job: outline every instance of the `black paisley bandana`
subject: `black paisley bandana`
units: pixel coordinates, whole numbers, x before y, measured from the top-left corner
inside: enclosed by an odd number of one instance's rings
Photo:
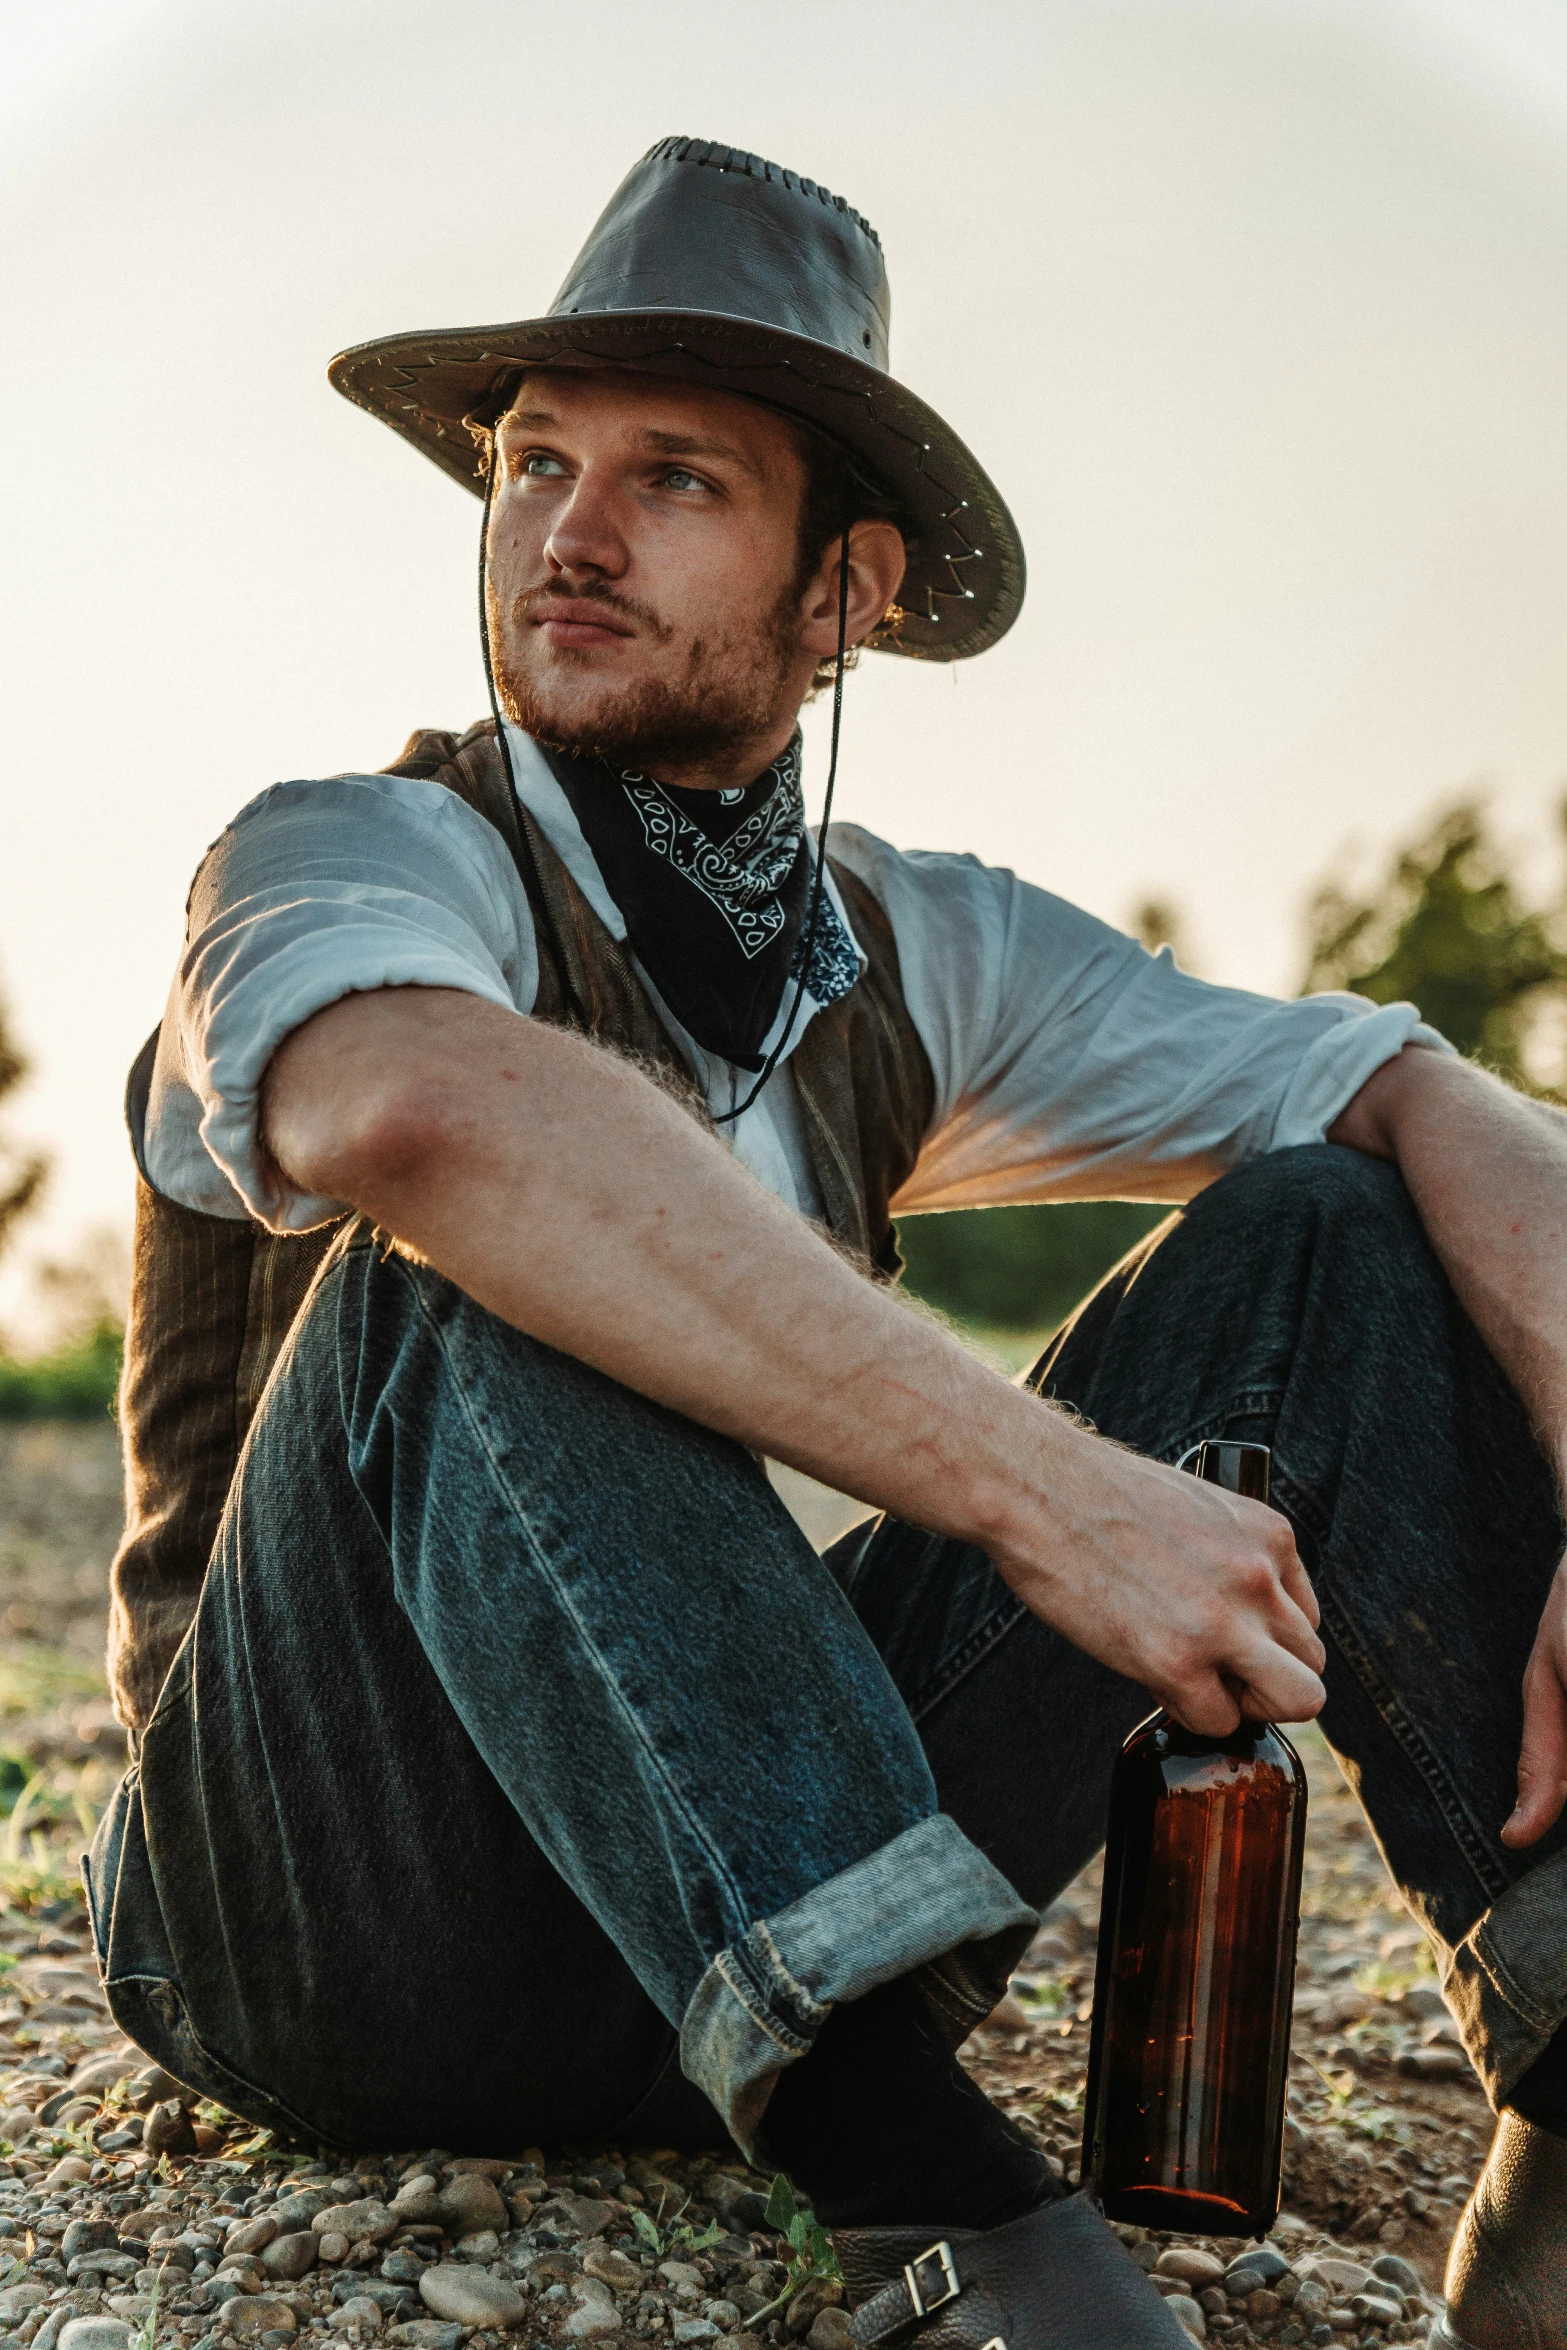
[[[664,1001],[700,1047],[748,1071],[759,1070],[785,994],[799,977],[813,868],[807,849],[801,777],[801,743],[798,732],[777,760],[749,786],[723,793],[666,786],[638,771],[553,751],[545,752],[626,926],[630,943]],[[805,985],[819,1007],[847,994],[859,974],[855,944],[824,891]]]

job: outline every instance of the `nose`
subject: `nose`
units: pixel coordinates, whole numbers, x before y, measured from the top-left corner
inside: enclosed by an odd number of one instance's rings
[[[622,577],[627,567],[629,553],[614,510],[613,493],[589,466],[579,474],[556,517],[545,544],[544,553],[549,570],[571,584]]]

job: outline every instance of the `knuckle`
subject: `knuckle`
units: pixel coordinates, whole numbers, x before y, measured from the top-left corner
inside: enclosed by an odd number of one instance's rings
[[[1267,1560],[1253,1560],[1244,1565],[1237,1578],[1237,1588],[1247,1601],[1256,1607],[1262,1608],[1272,1604],[1279,1592],[1279,1578],[1271,1562]]]

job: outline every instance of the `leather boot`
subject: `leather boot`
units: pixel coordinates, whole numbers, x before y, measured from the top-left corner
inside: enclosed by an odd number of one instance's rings
[[[1567,2350],[1567,2142],[1504,2108],[1489,2157],[1456,2230],[1445,2276],[1447,2315],[1431,2331],[1432,2350]]]
[[[842,2229],[831,2232],[853,2313],[850,2328],[856,2350],[1193,2350],[1189,2336],[1089,2199],[1079,2192],[991,2230],[884,2227]]]

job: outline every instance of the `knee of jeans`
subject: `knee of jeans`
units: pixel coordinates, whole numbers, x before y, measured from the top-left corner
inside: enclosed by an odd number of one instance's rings
[[[1248,1224],[1261,1217],[1277,1232],[1295,1220],[1341,1226],[1389,1250],[1424,1241],[1419,1219],[1399,1171],[1392,1164],[1343,1145],[1320,1144],[1291,1147],[1265,1154],[1222,1180],[1194,1204],[1200,1208],[1209,1203],[1243,1217]]]

